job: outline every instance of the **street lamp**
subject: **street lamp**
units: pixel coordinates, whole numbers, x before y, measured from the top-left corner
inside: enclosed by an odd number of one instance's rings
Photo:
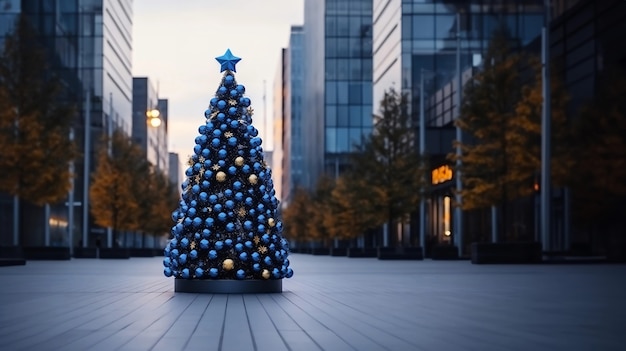
[[[157,169],[160,169],[160,127],[162,123],[160,116],[160,112],[157,108],[153,108],[146,111],[146,115],[148,119],[148,122],[152,127],[156,128],[157,137],[156,144],[156,152],[157,160],[156,165]]]

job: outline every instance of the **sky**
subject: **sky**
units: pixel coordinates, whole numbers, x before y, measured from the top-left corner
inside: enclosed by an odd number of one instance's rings
[[[185,164],[188,156],[192,154],[199,126],[205,123],[204,113],[221,82],[220,64],[214,58],[222,55],[229,49],[242,60],[236,65],[235,80],[246,87],[246,94],[251,100],[254,111],[253,122],[263,140],[263,150],[273,150],[273,138],[269,122],[273,112],[272,105],[273,98],[272,89],[278,68],[281,49],[288,47],[290,26],[303,24],[304,0],[134,0],[133,5],[133,77],[148,77],[158,91],[159,97],[168,99],[169,107],[168,115],[169,151],[178,153],[181,163]],[[262,103],[265,83],[266,103]]]

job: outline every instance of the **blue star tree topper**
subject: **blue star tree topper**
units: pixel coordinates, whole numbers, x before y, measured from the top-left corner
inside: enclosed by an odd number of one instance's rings
[[[221,67],[221,72],[228,70],[235,72],[236,72],[235,66],[241,59],[241,58],[234,56],[230,50],[228,48],[224,55],[215,58],[220,63]]]

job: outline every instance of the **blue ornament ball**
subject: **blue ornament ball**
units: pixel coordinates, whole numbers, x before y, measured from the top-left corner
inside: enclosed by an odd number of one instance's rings
[[[216,241],[214,245],[215,249],[218,250],[222,250],[224,246],[224,243],[221,241]]]
[[[237,112],[237,108],[235,107],[230,107],[228,111],[228,114],[232,116],[236,115]]]
[[[217,107],[221,110],[222,110],[227,107],[227,105],[226,101],[222,100],[219,100],[217,103]]]
[[[224,242],[227,247],[231,247],[233,243],[232,239],[229,238],[224,241]]]
[[[210,101],[210,105],[212,106],[216,106],[218,101],[219,100],[215,97],[213,97]]]
[[[238,139],[237,138],[233,136],[228,139],[228,144],[229,146],[233,146],[233,147],[237,145],[238,141]]]
[[[224,85],[227,86],[231,86],[234,82],[234,78],[233,76],[229,74],[224,77]]]
[[[239,92],[238,91],[233,89],[233,90],[230,91],[230,97],[233,98],[237,98],[239,94]]]
[[[211,114],[211,110],[209,109],[208,109],[207,110],[206,109],[204,113],[205,117],[206,118],[210,118]]]
[[[239,256],[239,259],[244,262],[248,260],[248,253],[246,252],[241,252]]]
[[[210,149],[206,148],[205,148],[201,150],[201,154],[205,159],[209,157],[210,155]]]
[[[218,276],[218,269],[216,268],[210,268],[209,272],[209,276],[212,278],[217,278]]]
[[[189,256],[189,258],[194,260],[197,259],[198,255],[198,254],[197,250],[193,249],[195,250],[190,251]]]
[[[197,269],[196,267],[195,273],[195,277],[200,278],[204,275],[204,270],[202,268],[198,267]]]
[[[220,86],[218,89],[218,94],[222,95],[227,93],[228,89],[224,86]]]
[[[200,248],[204,250],[208,249],[209,247],[209,241],[205,239],[202,239],[200,242]]]
[[[241,269],[239,269],[236,273],[237,280],[238,279],[244,279],[245,277],[245,271]]]
[[[164,275],[167,277],[171,277],[173,274],[172,270],[168,267],[165,267],[164,270]]]
[[[226,116],[224,113],[220,112],[219,114],[218,112],[217,119],[219,121],[225,121],[223,120],[227,117]]]
[[[183,253],[178,257],[179,264],[184,265],[187,261],[187,254]]]
[[[236,87],[236,89],[240,94],[244,94],[245,92],[245,86],[240,84],[239,83]]]
[[[212,260],[217,258],[218,255],[217,254],[216,250],[210,250],[208,254],[208,258]]]
[[[202,150],[202,146],[197,144],[194,147],[194,153],[197,155],[199,155]]]

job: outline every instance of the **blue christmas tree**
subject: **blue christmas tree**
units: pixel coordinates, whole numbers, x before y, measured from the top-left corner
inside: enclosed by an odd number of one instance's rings
[[[252,111],[250,98],[244,96],[245,87],[237,83],[234,76],[235,65],[240,59],[227,50],[224,55],[216,58],[220,64],[223,77],[215,95],[210,102],[210,108],[205,111],[206,123],[198,128],[199,135],[195,139],[194,152],[185,173],[187,178],[182,184],[183,193],[178,208],[171,214],[175,224],[171,229],[172,239],[165,248],[164,269],[165,276],[185,279],[262,280],[288,278],[294,275],[288,260],[289,251],[287,242],[282,236],[282,223],[278,216],[278,200],[275,195],[270,169],[264,160],[262,141],[252,123]]]

